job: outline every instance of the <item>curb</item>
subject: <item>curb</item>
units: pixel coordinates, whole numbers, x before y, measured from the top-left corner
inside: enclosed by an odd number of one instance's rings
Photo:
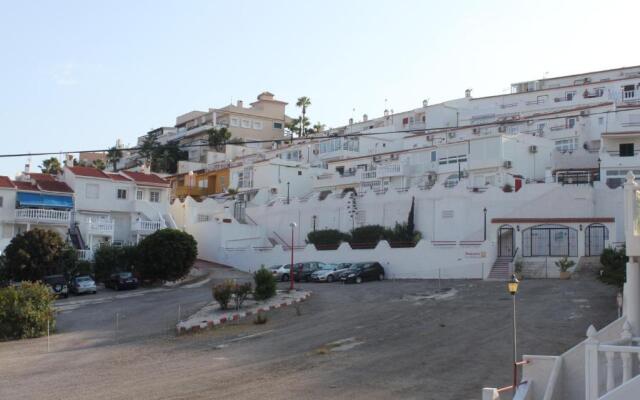
[[[199,324],[188,327],[180,326],[181,322],[176,326],[177,334],[180,335],[188,333],[197,332],[202,330],[211,329],[218,325],[220,325],[228,322],[237,321],[248,316],[284,307],[289,306],[295,303],[299,303],[306,300],[312,295],[310,291],[303,296],[297,299],[293,299],[281,302],[281,303],[261,307],[252,310],[232,313],[228,313],[224,316],[217,318],[206,320],[204,320]]]

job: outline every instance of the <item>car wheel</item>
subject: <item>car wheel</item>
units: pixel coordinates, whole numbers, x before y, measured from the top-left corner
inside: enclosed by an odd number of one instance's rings
[[[384,279],[384,274],[382,273],[380,273],[378,277],[379,281],[385,280]]]
[[[334,281],[334,277],[332,275],[328,275],[327,277],[327,281],[328,283],[332,283]]]
[[[358,284],[362,283],[362,277],[358,276],[357,278],[356,276],[355,282]]]
[[[119,284],[115,284],[114,287],[115,290],[118,291],[120,290]]]
[[[96,294],[97,292],[98,291],[93,291],[92,294]]]
[[[283,274],[281,278],[281,281],[284,282],[289,280],[289,275],[287,274]]]

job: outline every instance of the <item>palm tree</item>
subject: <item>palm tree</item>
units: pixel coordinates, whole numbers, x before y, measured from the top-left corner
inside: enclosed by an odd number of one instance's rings
[[[317,133],[318,133],[324,130],[325,125],[319,122],[317,122],[313,127],[314,132]]]
[[[302,121],[306,121],[306,114],[307,106],[308,108],[311,104],[310,98],[306,96],[303,96],[297,99],[296,106],[302,108]],[[300,137],[305,136],[306,129],[304,128],[304,124],[301,124],[300,129]]]
[[[116,147],[116,146],[112,146],[107,152],[107,163],[112,164],[114,173],[117,169],[117,165],[123,155],[122,150]]]
[[[60,162],[56,157],[51,157],[51,158],[44,160],[43,159],[42,165],[38,167],[40,168],[42,173],[52,174],[56,175],[60,173],[62,169]]]

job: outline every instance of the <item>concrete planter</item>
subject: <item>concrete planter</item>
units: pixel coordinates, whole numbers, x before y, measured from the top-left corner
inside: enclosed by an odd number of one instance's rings
[[[570,279],[571,275],[572,274],[568,271],[562,271],[561,270],[559,278],[565,280]]]

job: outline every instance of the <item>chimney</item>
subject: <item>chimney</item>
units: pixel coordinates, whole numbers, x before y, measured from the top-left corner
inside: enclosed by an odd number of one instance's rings
[[[65,160],[64,162],[65,166],[70,167],[74,166],[73,165],[73,155],[71,154],[66,154],[65,156]]]
[[[149,162],[145,162],[143,165],[142,170],[142,172],[146,174],[150,174],[151,173],[151,169],[150,164]]]
[[[363,122],[367,122],[368,120],[368,116],[367,114],[363,114]]]
[[[466,89],[465,92],[465,98],[471,98],[471,93],[472,89]]]
[[[353,118],[349,118],[349,125],[352,125],[354,121]]]
[[[242,100],[238,100],[237,103],[237,107],[239,108],[243,108],[243,102]]]
[[[29,158],[26,163],[24,169],[24,174],[29,174],[30,172],[30,167],[31,159]]]

